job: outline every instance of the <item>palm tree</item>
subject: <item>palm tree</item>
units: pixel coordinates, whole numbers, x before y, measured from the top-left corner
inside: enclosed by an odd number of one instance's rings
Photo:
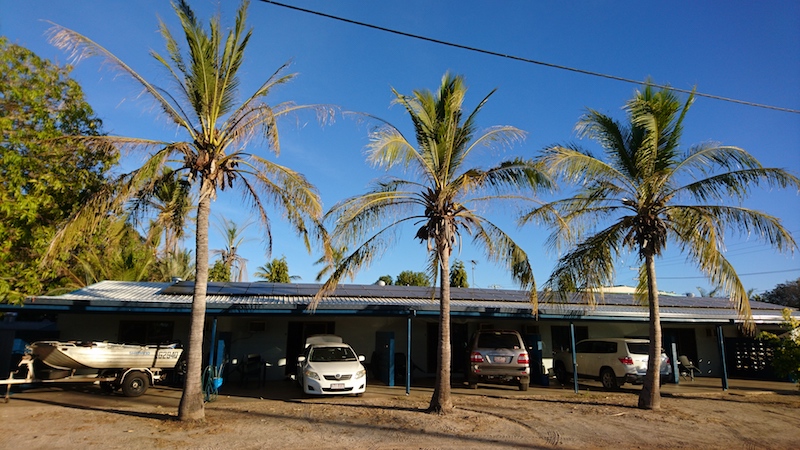
[[[322,264],[323,268],[318,273],[315,279],[318,282],[322,281],[329,273],[337,267],[347,253],[347,247],[331,249],[330,257],[323,256],[314,263],[316,265]],[[344,276],[354,281],[355,273],[351,273]]]
[[[192,251],[187,249],[178,249],[177,251],[168,253],[158,261],[156,270],[160,279],[156,281],[169,281],[175,278],[183,280],[192,280],[195,275],[195,268],[194,259],[192,256]]]
[[[295,275],[289,275],[289,270],[285,255],[280,258],[276,258],[265,265],[258,268],[255,274],[256,277],[272,283],[291,283],[292,280],[300,279],[300,277]]]
[[[613,283],[615,263],[622,252],[635,250],[640,260],[637,297],[649,306],[649,329],[650,345],[648,371],[639,400],[640,409],[660,408],[659,377],[661,331],[655,261],[671,240],[695,262],[712,283],[726,290],[748,328],[752,325],[747,293],[730,262],[725,258],[723,240],[726,228],[753,235],[780,250],[795,249],[795,242],[777,218],[742,206],[740,202],[755,185],[800,186],[798,179],[782,170],[762,167],[757,160],[741,148],[701,143],[682,152],[680,145],[684,119],[694,99],[691,95],[683,105],[671,90],[655,91],[648,85],[625,105],[630,124],[622,124],[590,108],[577,126],[579,136],[593,139],[602,146],[604,158],[594,156],[591,152],[576,146],[555,146],[544,150],[540,160],[552,175],[578,185],[573,196],[536,208],[523,218],[523,222],[538,219],[555,226],[549,241],[556,250],[569,249],[559,260],[545,287],[550,294],[560,293],[562,299],[570,292],[578,292],[588,303],[594,303],[596,289]]]
[[[702,287],[698,286],[697,289],[701,297],[716,297],[721,291],[721,287],[718,286],[708,291]],[[750,297],[749,292],[747,296],[749,299]]]
[[[238,9],[234,26],[225,35],[218,16],[212,19],[208,30],[204,29],[185,0],[176,0],[172,5],[180,20],[188,52],[184,51],[164,23],[160,22],[160,30],[166,44],[167,56],[150,52],[166,70],[175,90],[170,91],[151,84],[106,49],[81,34],[57,25],[51,29],[51,42],[78,57],[99,55],[109,64],[138,83],[159,108],[162,115],[188,135],[184,141],[171,142],[125,137],[82,138],[84,142],[121,147],[149,155],[140,168],[122,176],[87,204],[54,239],[54,248],[68,246],[75,242],[84,230],[91,230],[100,211],[116,213],[140,192],[155,192],[163,166],[172,166],[178,174],[187,174],[189,182],[196,186],[196,269],[187,360],[188,371],[178,413],[180,420],[203,420],[205,416],[201,383],[203,335],[209,263],[208,250],[208,226],[211,204],[220,189],[238,187],[254,210],[263,229],[269,252],[272,244],[268,217],[263,198],[267,199],[279,209],[302,238],[309,252],[311,237],[321,237],[322,208],[318,192],[302,175],[257,155],[243,152],[249,142],[259,140],[275,153],[280,152],[276,118],[304,107],[286,103],[268,105],[265,99],[272,89],[291,80],[294,75],[283,75],[284,65],[243,102],[237,103],[239,80],[238,73],[253,30],[246,30],[245,24],[248,1],[244,0]],[[316,107],[321,114],[330,113],[330,108]]]
[[[162,257],[178,253],[180,241],[184,234],[194,201],[191,195],[191,184],[188,180],[186,174],[181,175],[169,167],[164,166],[157,181],[151,191],[140,191],[130,206],[132,216],[137,217],[146,214],[148,210],[153,209],[157,212],[150,225],[148,236],[151,241],[155,241],[159,235],[163,235],[164,243]]]
[[[368,149],[368,159],[376,166],[389,169],[400,166],[418,177],[414,179],[390,178],[379,182],[366,194],[347,199],[334,206],[326,216],[336,226],[332,236],[334,245],[355,250],[342,260],[317,296],[317,301],[333,290],[340,279],[367,265],[388,247],[397,228],[408,222],[417,225],[416,238],[426,242],[432,279],[439,272],[440,319],[436,385],[429,407],[430,412],[447,413],[453,408],[450,392],[450,258],[453,248],[459,244],[463,232],[470,234],[476,244],[484,248],[490,260],[506,263],[522,286],[531,289],[531,300],[536,296],[533,274],[526,253],[504,232],[476,211],[477,206],[486,206],[497,199],[508,199],[522,186],[536,186],[546,181],[530,163],[520,160],[508,161],[490,169],[466,168],[467,160],[477,148],[507,145],[523,138],[524,132],[511,126],[496,126],[476,136],[476,116],[492,94],[487,95],[471,113],[467,114],[461,108],[467,88],[462,77],[445,74],[438,92],[416,91],[410,97],[393,90],[397,102],[407,110],[413,123],[417,144],[416,148],[397,128],[387,125],[373,133]]]
[[[251,224],[251,222],[245,223],[241,228],[234,222],[226,218],[222,218],[221,223],[217,225],[218,230],[222,233],[226,246],[222,249],[216,249],[212,250],[212,254],[219,255],[223,263],[228,269],[231,274],[231,281],[240,282],[246,280],[246,266],[247,260],[237,252],[247,240],[242,234]]]

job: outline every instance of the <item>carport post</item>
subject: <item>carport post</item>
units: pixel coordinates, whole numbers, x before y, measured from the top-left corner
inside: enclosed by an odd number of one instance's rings
[[[679,365],[678,360],[676,343],[671,341],[671,352],[672,374],[672,382],[679,385],[679,380],[680,376],[679,371]]]
[[[718,345],[720,354],[722,373],[722,387],[723,391],[728,391],[728,380],[727,367],[725,355],[725,351],[723,330],[721,325],[717,325],[717,329]]]
[[[574,323],[570,321],[570,333],[571,347],[573,370],[574,390],[575,394],[579,392],[578,376],[577,367],[576,351],[575,349],[576,345],[575,338],[575,332]]]
[[[215,363],[216,339],[217,323],[217,319],[215,316],[212,323],[211,339],[209,358],[209,365],[213,366]]]
[[[409,313],[407,320],[407,349],[406,372],[405,376],[406,382],[406,396],[410,395],[410,381],[412,369],[411,366],[411,361],[412,321],[412,317],[416,316],[416,311],[412,309]]]

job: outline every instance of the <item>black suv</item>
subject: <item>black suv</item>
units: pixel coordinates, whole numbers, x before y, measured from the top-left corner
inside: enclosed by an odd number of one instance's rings
[[[519,332],[511,330],[490,330],[478,330],[471,338],[469,348],[469,363],[467,371],[467,381],[471,389],[477,388],[477,383],[505,383],[516,382],[521,391],[526,391],[530,383],[530,371],[529,356]]]

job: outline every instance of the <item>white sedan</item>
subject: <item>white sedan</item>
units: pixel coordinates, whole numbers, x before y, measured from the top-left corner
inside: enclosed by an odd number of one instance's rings
[[[357,355],[350,346],[341,342],[321,342],[307,345],[303,354],[298,357],[297,374],[297,379],[306,394],[328,395],[333,394],[353,394],[360,396],[366,391],[366,368],[361,364],[366,358],[362,355]]]

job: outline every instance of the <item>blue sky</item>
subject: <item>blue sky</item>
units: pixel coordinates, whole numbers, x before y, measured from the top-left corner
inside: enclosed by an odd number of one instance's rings
[[[639,81],[651,76],[656,83],[752,102],[800,111],[800,3],[791,0],[764,2],[732,1],[676,2],[630,1],[534,2],[442,1],[338,1],[284,0],[288,4],[404,32],[520,57]],[[476,166],[515,156],[531,157],[548,144],[575,142],[574,125],[588,106],[624,120],[621,106],[633,95],[636,85],[453,48],[362,27],[254,0],[250,5],[248,23],[254,30],[242,74],[241,94],[250,94],[283,63],[291,61],[290,71],[299,73],[295,80],[275,93],[273,102],[291,100],[300,104],[321,103],[379,116],[412,135],[409,121],[399,106],[391,107],[391,87],[409,95],[415,89],[435,89],[445,71],[465,75],[469,89],[465,106],[470,109],[493,88],[497,90],[479,116],[479,126],[512,125],[529,132],[526,140],[501,155],[487,155],[474,161]],[[156,17],[162,17],[178,35],[175,16],[167,1],[32,1],[0,0],[0,34],[44,57],[65,65],[69,56],[47,43],[48,20],[82,33],[110,50],[154,84],[163,84],[165,77],[149,54],[151,49],[164,53]],[[383,173],[365,164],[364,153],[369,127],[347,118],[322,128],[311,116],[281,122],[281,154],[277,161],[306,175],[320,190],[326,208],[347,197],[364,192]],[[713,141],[745,148],[767,166],[784,168],[800,175],[800,115],[698,97],[687,118],[683,146]],[[98,58],[81,61],[73,72],[108,133],[168,140],[182,139],[140,98],[134,84],[103,68]],[[726,252],[747,286],[759,293],[800,276],[800,255],[780,255],[750,237],[729,235]],[[395,277],[400,271],[425,269],[425,245],[413,240],[413,230],[405,229],[391,250],[355,278],[357,283],[371,283],[384,273]],[[547,280],[557,256],[542,248],[547,231],[531,225],[519,230],[507,211],[489,211],[487,215],[508,230],[530,255],[538,284]],[[273,213],[273,257],[287,256],[291,273],[305,282],[314,282],[319,254],[308,255],[277,213]],[[681,293],[712,288],[672,245],[657,264],[659,289]],[[796,191],[762,191],[753,195],[746,205],[779,216],[788,230],[800,237],[800,198]],[[479,287],[516,288],[510,277],[466,242],[454,257],[466,261],[471,285]],[[253,217],[237,195],[223,194],[212,206],[212,213],[243,224]],[[226,24],[232,23],[237,1],[195,0],[190,3],[204,22],[219,9]],[[269,260],[256,225],[250,226],[245,254],[250,274]],[[618,261],[617,284],[634,284],[634,255]],[[212,226],[211,249],[222,247],[221,237]],[[132,168],[138,159],[132,154],[125,164]]]

